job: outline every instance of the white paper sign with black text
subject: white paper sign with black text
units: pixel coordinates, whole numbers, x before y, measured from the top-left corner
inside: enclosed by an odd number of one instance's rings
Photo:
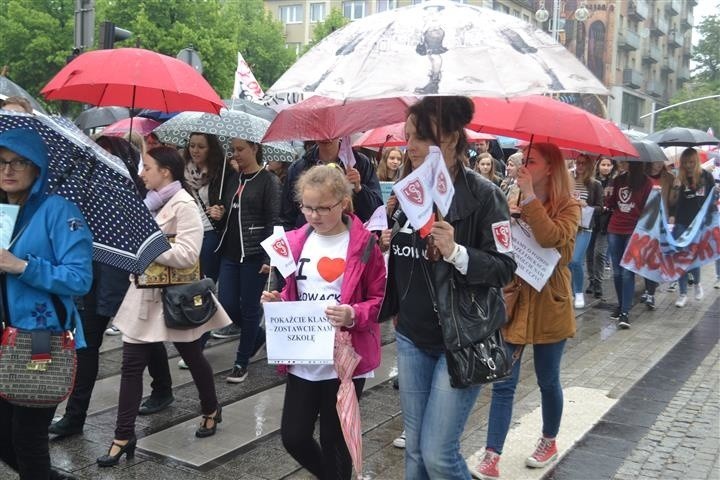
[[[266,327],[267,358],[269,364],[333,364],[335,329],[329,322],[324,312],[329,305],[335,305],[335,302],[296,301],[292,302],[267,302],[263,304]]]

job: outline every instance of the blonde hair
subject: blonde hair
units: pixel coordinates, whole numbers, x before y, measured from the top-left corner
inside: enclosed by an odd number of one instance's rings
[[[702,172],[698,153],[695,149],[690,147],[685,149],[681,154],[679,160],[680,166],[678,169],[678,177],[682,185],[685,186],[695,187],[699,184]],[[696,158],[695,167],[689,178],[685,166],[686,162],[693,157]]]
[[[547,163],[550,169],[550,174],[548,178],[548,185],[547,189],[548,197],[548,212],[552,215],[556,214],[561,200],[569,198],[571,190],[570,178],[561,151],[556,145],[549,143],[533,143],[531,147],[543,156]]]
[[[583,174],[579,179],[583,185],[587,187],[589,186],[594,175],[594,164],[592,160],[589,155],[585,154],[579,154],[575,161],[575,165],[577,165],[578,160],[582,160],[585,165],[585,169]],[[577,177],[577,167],[575,170],[576,179]]]
[[[404,155],[401,149],[397,147],[389,147],[384,149],[377,171],[377,176],[380,181],[395,181],[399,177],[399,173],[402,167],[403,159]],[[390,178],[387,165],[387,161],[390,154],[394,151],[400,152],[401,156],[401,160],[400,165],[394,174],[394,178]]]
[[[346,177],[341,167],[336,164],[333,163],[325,165],[318,165],[313,167],[301,174],[296,183],[295,188],[295,200],[301,204],[303,193],[307,188],[327,191],[334,197],[336,201],[340,201],[346,197],[350,201],[346,213],[352,213],[352,199],[353,187]]]
[[[486,178],[491,181],[499,183],[501,179],[496,172],[496,165],[494,157],[490,153],[485,152],[478,155],[475,165],[475,171],[481,175],[484,176],[480,171],[480,162],[485,159],[489,159],[490,163],[490,170]]]
[[[144,139],[142,135],[136,131],[126,133],[123,137],[123,139],[127,140],[141,152],[141,155],[146,153],[145,143]]]

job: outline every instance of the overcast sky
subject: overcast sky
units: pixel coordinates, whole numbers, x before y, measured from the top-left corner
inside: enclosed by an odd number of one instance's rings
[[[693,11],[694,23],[697,26],[705,16],[709,16],[720,12],[720,1],[716,0],[698,0],[698,5],[695,6]],[[693,44],[696,45],[699,39],[699,35],[696,29],[693,32]]]

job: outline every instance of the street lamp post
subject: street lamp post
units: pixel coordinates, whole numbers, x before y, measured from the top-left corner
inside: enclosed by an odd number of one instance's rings
[[[549,30],[555,42],[559,42],[560,22],[561,0],[553,0],[552,13],[552,19]],[[539,7],[535,14],[535,18],[539,23],[544,23],[550,19],[551,15],[546,9],[544,0],[539,0]],[[585,21],[590,15],[590,13],[583,1],[574,13],[574,18],[581,22]]]

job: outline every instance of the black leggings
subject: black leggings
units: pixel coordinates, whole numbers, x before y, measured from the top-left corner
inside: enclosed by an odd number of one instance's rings
[[[287,380],[281,426],[281,433],[283,444],[288,453],[306,469],[321,480],[341,480],[350,479],[352,474],[351,458],[344,439],[336,409],[337,395],[339,384],[338,379],[319,381],[309,381],[290,374]],[[365,378],[352,380],[359,400],[365,383]],[[320,418],[320,445],[315,441],[313,434],[318,414]]]
[[[118,409],[115,433],[115,440],[129,440],[135,436],[135,422],[142,397],[143,387],[142,379],[144,370],[157,348],[155,344],[149,343],[137,344],[124,342],[123,347],[123,360]],[[199,393],[202,414],[207,415],[212,414],[217,409],[218,405],[214,382],[213,371],[203,354],[201,344],[201,339],[191,342],[174,344],[183,359],[187,364]]]
[[[32,408],[15,406],[0,398],[0,459],[14,470],[18,472],[21,480],[48,480],[50,472],[50,458],[48,440],[48,428],[56,410],[56,406],[45,408]]]

